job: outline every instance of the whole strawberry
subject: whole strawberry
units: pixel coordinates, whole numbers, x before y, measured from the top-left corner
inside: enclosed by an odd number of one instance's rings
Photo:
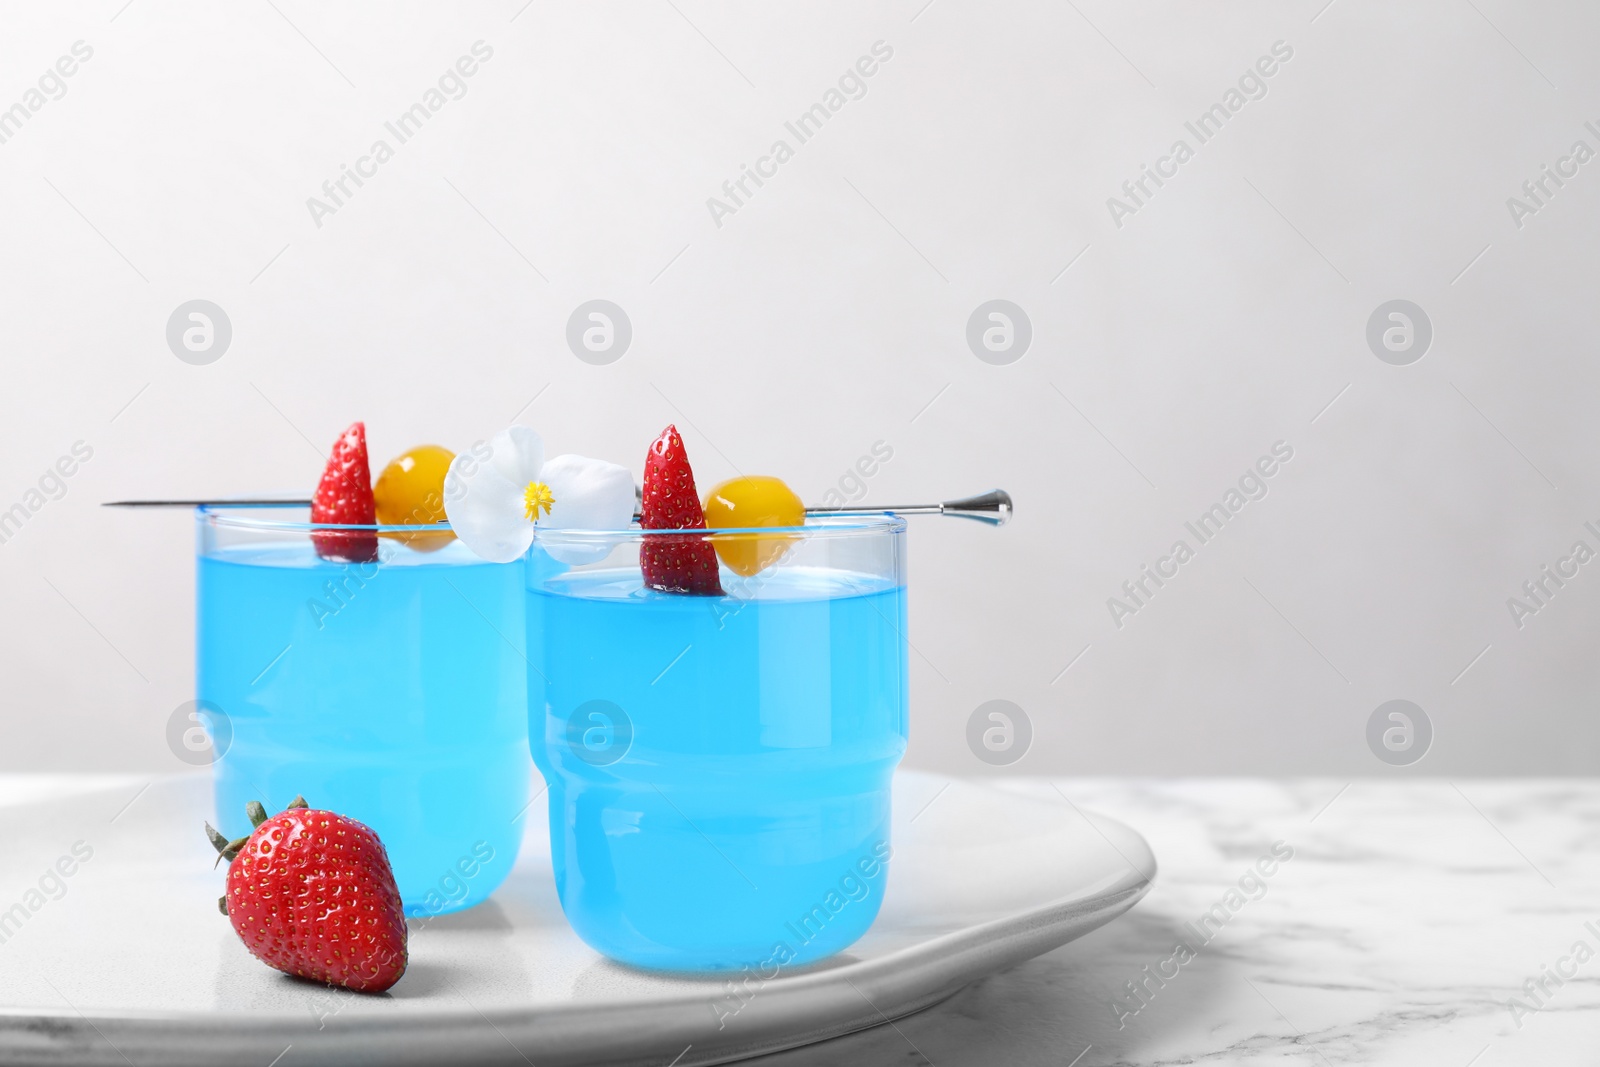
[[[228,841],[207,823],[206,832],[222,859],[228,860],[227,893],[218,903],[247,949],[268,965],[291,975],[363,992],[381,992],[396,984],[407,968],[407,933],[401,900],[384,846],[370,827],[335,813],[311,808],[298,796],[285,811],[269,819],[261,803],[252,800],[246,808],[255,831],[248,837]]]
[[[315,524],[376,525],[376,514],[364,424],[359,421],[352,424],[335,443],[312,501],[310,519]],[[378,537],[373,531],[325,531],[312,533],[311,538],[318,555],[325,559],[364,563],[378,560]]]
[[[650,447],[645,466],[640,524],[643,529],[705,529],[707,524],[681,437],[673,424],[668,426]],[[641,566],[646,586],[667,592],[722,596],[714,547],[704,535],[647,537],[640,551]]]

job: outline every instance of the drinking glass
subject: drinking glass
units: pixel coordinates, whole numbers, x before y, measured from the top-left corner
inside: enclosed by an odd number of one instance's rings
[[[643,968],[679,971],[752,969],[764,975],[829,956],[859,939],[877,915],[888,876],[891,776],[907,745],[907,666],[904,520],[890,515],[811,518],[803,527],[734,531],[540,531],[526,560],[530,735],[534,760],[548,782],[553,867],[562,908],[581,939],[611,958]],[[662,593],[643,585],[640,549],[675,539],[705,539],[734,559],[769,561],[750,577],[720,568],[724,596]]]
[[[221,756],[213,764],[219,830],[231,838],[250,833],[244,804],[254,798],[276,813],[299,793],[312,806],[342,813],[373,828],[388,852],[408,916],[457,911],[482,901],[504,880],[516,859],[531,777],[527,754],[522,564],[491,564],[473,555],[441,524],[422,527],[312,525],[302,506],[198,508],[197,687],[201,715]],[[341,541],[376,543],[378,559],[356,563],[325,559],[315,549]]]

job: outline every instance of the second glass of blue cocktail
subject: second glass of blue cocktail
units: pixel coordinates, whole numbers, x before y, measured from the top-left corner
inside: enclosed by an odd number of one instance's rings
[[[572,926],[588,944],[617,961],[651,969],[696,971],[750,968],[764,974],[823,958],[855,942],[878,914],[888,876],[891,778],[907,744],[908,679],[903,518],[883,515],[814,518],[801,527],[742,531],[541,531],[526,561],[530,731],[533,758],[549,784],[552,860],[561,903]],[[747,578],[722,567],[723,596],[685,596],[646,588],[638,559],[651,538],[706,538],[715,545],[759,538],[776,561]]]

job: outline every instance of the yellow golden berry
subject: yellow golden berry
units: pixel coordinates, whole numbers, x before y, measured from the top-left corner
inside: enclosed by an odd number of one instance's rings
[[[377,522],[381,525],[415,526],[431,524],[446,519],[444,503],[444,480],[455,453],[437,445],[423,445],[408,450],[389,463],[379,476],[373,489]],[[399,539],[418,551],[435,551],[448,543],[455,536],[446,529],[437,533],[420,531],[388,532],[384,536]]]
[[[707,526],[712,529],[743,529],[773,527],[796,527],[804,525],[805,509],[799,497],[780,479],[767,476],[745,476],[723,482],[710,491],[704,505]],[[712,538],[713,544],[723,563],[740,575],[749,577],[771,565],[788,550],[792,535],[730,534]]]

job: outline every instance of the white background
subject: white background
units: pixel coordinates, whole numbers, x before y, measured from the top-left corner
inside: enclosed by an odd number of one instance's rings
[[[923,520],[912,531],[913,764],[956,773],[987,771],[966,747],[966,719],[984,700],[1014,700],[1033,720],[1033,746],[1014,770],[1036,773],[1592,773],[1600,769],[1593,628],[1600,564],[1587,566],[1519,630],[1506,601],[1600,520],[1594,417],[1594,265],[1600,162],[1590,163],[1519,229],[1505,202],[1600,120],[1600,8],[1503,0],[932,4],[501,3],[330,8],[292,0],[223,5],[115,1],[7,8],[0,31],[0,108],[16,102],[79,39],[94,55],[0,150],[1,510],[81,439],[94,456],[0,551],[1,769],[183,769],[164,741],[168,714],[192,695],[192,533],[188,514],[107,512],[96,504],[117,497],[311,488],[327,447],[352,419],[367,421],[374,464],[425,440],[461,448],[518,418],[551,445],[641,468],[645,445],[670,420],[684,432],[702,488],[737,471],[775,473],[816,501],[881,439],[895,454],[867,486],[872,501],[934,500],[1003,485],[1019,504],[1008,529]],[[1281,439],[1295,458],[1135,616],[1117,628],[1105,603]],[[494,57],[336,213],[315,226],[305,201],[356,159],[477,40]],[[894,57],[733,216],[714,223],[705,201],[761,154],[879,40]],[[1394,697],[1422,705],[1437,735],[1423,762],[1392,772],[1367,750],[1367,717]],[[592,297],[616,301],[633,321],[633,346],[609,367],[581,363],[563,340],[569,314]],[[964,339],[969,314],[995,297],[1015,301],[1032,320],[1032,347],[1009,366],[981,363]],[[1391,367],[1367,348],[1367,317],[1395,297],[1425,308],[1435,339],[1419,363]],[[226,309],[232,346],[208,367],[181,363],[165,344],[168,315],[196,297]],[[1294,55],[1207,145],[1183,129],[1280,40]],[[1119,229],[1105,201],[1182,136],[1197,154]]]

